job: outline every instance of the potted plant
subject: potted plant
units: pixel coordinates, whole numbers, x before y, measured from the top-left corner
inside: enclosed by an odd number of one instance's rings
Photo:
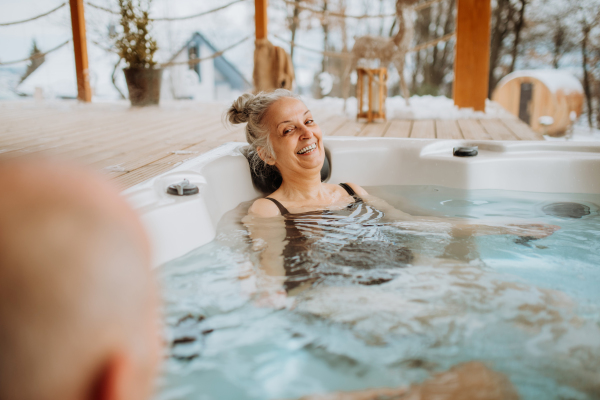
[[[123,32],[113,34],[113,39],[120,57],[125,60],[127,66],[124,71],[132,106],[154,105],[159,104],[162,69],[155,68],[156,64],[153,57],[157,49],[156,41],[149,34],[150,23],[149,12],[151,0],[137,0],[134,6],[134,0],[118,0],[121,18],[120,24]]]

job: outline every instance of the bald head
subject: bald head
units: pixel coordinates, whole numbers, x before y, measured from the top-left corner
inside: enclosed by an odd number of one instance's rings
[[[0,355],[0,399],[77,399],[91,397],[108,390],[129,390],[127,397],[133,399],[146,397],[153,376],[158,348],[157,342],[155,289],[150,269],[149,247],[142,228],[136,216],[114,188],[102,178],[80,167],[47,160],[0,161]]]

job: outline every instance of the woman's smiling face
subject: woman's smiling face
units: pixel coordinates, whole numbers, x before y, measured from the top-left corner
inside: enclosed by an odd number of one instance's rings
[[[276,165],[283,175],[286,171],[301,173],[310,170],[321,169],[325,158],[325,152],[323,147],[321,130],[314,120],[310,112],[302,101],[292,98],[286,97],[278,100],[272,104],[267,113],[270,138],[275,155],[275,160],[267,160],[268,164]]]

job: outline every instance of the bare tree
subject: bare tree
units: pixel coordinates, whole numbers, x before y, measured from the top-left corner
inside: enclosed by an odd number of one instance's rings
[[[548,57],[553,68],[558,69],[562,58],[568,52],[575,50],[577,46],[575,38],[579,33],[576,24],[576,20],[571,21],[574,11],[574,7],[576,3],[572,0],[533,0],[531,6],[528,10],[527,26],[525,28],[526,37],[523,39],[529,47],[537,53],[541,50]]]
[[[323,10],[324,16],[321,20],[321,22],[323,33],[323,47],[324,51],[329,51],[329,19],[325,16],[328,9],[328,0],[323,0]],[[328,57],[325,55],[323,55],[322,64],[322,72],[326,72],[327,68]]]
[[[600,0],[590,0],[592,1],[580,2],[577,5],[574,13],[580,29],[580,46],[582,61],[583,86],[586,100],[588,125],[591,129],[593,126],[593,116],[594,112],[593,101],[593,85],[595,80],[594,71],[597,67],[591,63],[593,55],[593,35],[598,34],[598,28],[600,24]]]
[[[490,97],[498,82],[505,73],[497,74],[500,65],[501,57],[506,53],[507,47],[507,40],[511,33],[514,23],[516,11],[515,3],[511,0],[495,0],[493,4],[490,58],[489,85],[488,96]]]
[[[451,95],[451,85],[445,85],[452,72],[453,64],[453,41],[448,41],[417,52],[413,56],[414,66],[412,73],[411,89],[413,93],[421,95],[427,94],[436,95],[440,94]],[[416,43],[425,43],[451,33],[455,30],[455,24],[456,0],[450,0],[419,11],[416,22],[415,31]]]
[[[290,56],[293,63],[294,56],[294,52],[296,32],[299,26],[300,0],[296,0],[293,8],[291,20],[290,25],[291,35]]]
[[[596,34],[593,41],[593,46],[594,50],[593,53],[593,57],[590,63],[595,66],[595,80],[593,88],[594,98],[595,96],[597,110],[596,111],[596,127],[600,129],[600,79],[597,78],[600,74],[600,34]]]
[[[512,44],[512,48],[511,55],[512,58],[509,70],[509,73],[514,71],[517,59],[520,41],[522,32],[525,25],[525,13],[529,0],[519,0],[520,10],[519,8],[518,16],[514,25],[514,39]]]

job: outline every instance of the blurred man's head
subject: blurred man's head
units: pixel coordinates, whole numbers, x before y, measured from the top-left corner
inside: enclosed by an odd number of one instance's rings
[[[149,246],[138,219],[113,187],[95,174],[74,166],[45,160],[0,162],[0,400],[90,399],[133,400],[149,398],[160,350],[155,286],[150,269]]]

